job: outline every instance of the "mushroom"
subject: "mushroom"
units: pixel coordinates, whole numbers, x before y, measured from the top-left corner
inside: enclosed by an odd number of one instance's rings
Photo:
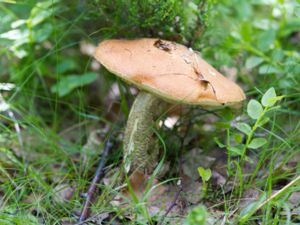
[[[129,115],[124,136],[124,161],[125,171],[130,173],[138,171],[144,174],[150,174],[156,166],[159,153],[157,140],[154,134],[153,125],[158,116],[166,109],[168,103],[178,104],[197,105],[204,107],[221,107],[234,105],[244,100],[245,96],[241,88],[236,84],[225,77],[210,65],[191,49],[179,44],[165,40],[149,38],[143,38],[134,40],[106,40],[100,43],[95,52],[94,57],[108,70],[125,81],[136,86],[140,91],[133,104]]]

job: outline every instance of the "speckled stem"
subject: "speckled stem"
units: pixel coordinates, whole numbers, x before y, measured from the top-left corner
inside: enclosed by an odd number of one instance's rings
[[[157,138],[155,137],[154,130],[156,123],[155,121],[162,112],[162,111],[165,106],[167,104],[156,97],[150,94],[144,92],[140,92],[136,98],[133,104],[129,115],[125,132],[124,143],[124,163],[125,171],[128,173],[138,170],[146,174],[151,173],[157,164],[157,158],[159,153],[158,142]]]

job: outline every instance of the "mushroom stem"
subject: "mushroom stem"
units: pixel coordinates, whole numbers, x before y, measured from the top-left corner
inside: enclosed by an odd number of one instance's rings
[[[125,132],[124,143],[124,165],[126,173],[132,172],[137,170],[145,174],[151,173],[155,167],[157,163],[157,158],[159,153],[159,149],[158,142],[154,134],[155,121],[162,112],[165,107],[166,103],[162,101],[153,95],[145,92],[140,92],[136,98],[133,104],[129,115]]]

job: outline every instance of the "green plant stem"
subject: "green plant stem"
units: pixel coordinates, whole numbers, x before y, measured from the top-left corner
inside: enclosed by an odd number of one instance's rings
[[[246,142],[242,151],[241,158],[241,162],[242,164],[241,168],[243,168],[244,164],[244,160],[246,153],[247,150],[249,145],[256,130],[258,128],[261,121],[264,117],[265,114],[269,111],[269,107],[265,107],[262,113],[258,119],[256,121],[251,130],[251,131],[247,137]]]
[[[231,160],[230,145],[230,129],[226,129],[227,141],[226,140],[227,146],[227,155],[228,153],[227,160],[227,167],[228,175],[230,176],[234,174],[232,174],[231,165]]]
[[[206,198],[207,194],[207,184],[205,180],[203,179],[202,178],[203,184],[203,198]]]
[[[264,117],[264,115],[268,112],[269,108],[270,107],[265,107],[262,113],[258,119],[257,119],[255,123],[252,127],[251,131],[247,137],[247,139],[242,151],[242,154],[240,160],[240,168],[242,174],[242,172],[244,167],[245,161],[246,152],[254,134],[257,128],[258,128],[261,121]],[[241,196],[244,184],[244,182],[242,178],[240,181],[240,185],[239,192],[240,196]]]

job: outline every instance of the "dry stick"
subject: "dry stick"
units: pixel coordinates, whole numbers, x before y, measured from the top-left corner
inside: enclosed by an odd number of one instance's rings
[[[258,210],[271,201],[283,193],[289,188],[299,181],[300,181],[300,176],[297,177],[277,192],[272,195],[258,206],[255,210],[256,211]]]
[[[296,178],[286,185],[280,190],[272,195],[267,199],[255,208],[256,209],[252,211],[251,214],[252,215],[257,211],[267,204],[273,200],[277,197],[284,193],[284,192],[296,183],[300,181],[300,175],[296,177]],[[242,219],[244,219],[243,217]]]
[[[93,196],[97,185],[100,181],[102,179],[103,175],[104,174],[103,169],[105,166],[106,160],[110,150],[111,150],[112,146],[112,144],[109,139],[105,144],[104,150],[99,164],[94,177],[87,193],[86,200],[85,202],[79,218],[79,222],[84,222],[87,218],[89,215],[90,208],[90,204],[92,203]]]
[[[164,220],[174,207],[175,206],[180,194],[182,190],[182,189],[181,187],[174,197],[174,199],[172,203],[167,210],[163,216],[160,223],[158,224],[161,225],[162,225]]]
[[[175,206],[178,199],[183,189],[182,186],[182,184],[179,184],[180,188],[179,190],[174,197],[174,199],[172,203],[166,211],[162,218],[160,223],[158,224],[161,225],[162,225],[164,220],[174,207]],[[184,141],[188,134],[188,132],[191,126],[191,122],[189,120],[187,127],[187,129],[185,133],[182,138],[181,143],[179,155],[180,159],[179,162],[180,166],[179,173],[181,178],[183,177],[182,174],[182,167],[181,169],[182,161],[182,150],[184,146]]]

